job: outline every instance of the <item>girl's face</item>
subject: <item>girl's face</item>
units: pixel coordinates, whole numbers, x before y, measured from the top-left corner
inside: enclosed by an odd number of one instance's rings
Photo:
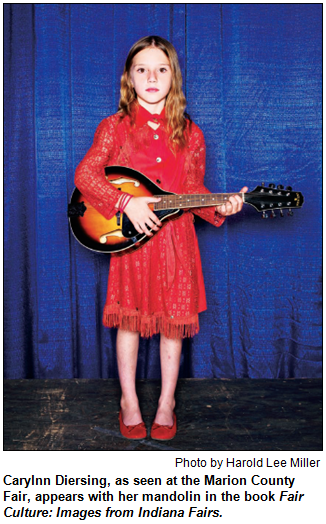
[[[155,113],[160,114],[165,104],[166,98],[170,90],[172,81],[172,73],[168,57],[163,51],[155,47],[149,47],[137,53],[134,57],[130,71],[130,78],[137,95],[138,103],[153,114]]]

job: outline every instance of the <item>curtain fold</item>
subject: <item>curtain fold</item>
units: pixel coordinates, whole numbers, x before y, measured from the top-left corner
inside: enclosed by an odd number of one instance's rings
[[[291,217],[264,220],[249,206],[218,229],[196,218],[209,309],[200,316],[200,332],[193,340],[184,342],[180,377],[253,378],[321,377],[321,232],[322,146],[321,129],[322,105],[322,5],[315,4],[4,4],[4,167],[4,366],[6,378],[112,378],[117,376],[115,356],[115,331],[102,328],[101,318],[105,298],[110,257],[88,251],[77,243],[69,231],[67,207],[73,188],[74,170],[90,146],[98,123],[118,108],[120,78],[128,50],[137,39],[149,34],[158,34],[174,43],[179,56],[190,116],[203,130],[207,146],[206,186],[212,191],[239,191],[244,184],[253,190],[260,182],[288,185],[304,194],[305,205]],[[160,377],[158,336],[140,342],[138,377],[153,378]]]

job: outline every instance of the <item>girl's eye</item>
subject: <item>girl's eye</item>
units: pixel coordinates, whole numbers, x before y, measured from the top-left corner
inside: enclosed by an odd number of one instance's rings
[[[162,68],[161,67],[159,71],[162,73],[168,72],[167,71],[167,69],[163,67]]]
[[[138,73],[142,73],[146,70],[143,68],[138,68],[137,71]]]

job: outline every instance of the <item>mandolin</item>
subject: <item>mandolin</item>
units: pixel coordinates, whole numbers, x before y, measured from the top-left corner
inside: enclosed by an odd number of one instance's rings
[[[117,189],[137,197],[142,196],[150,196],[161,197],[161,202],[150,204],[151,208],[161,221],[170,220],[182,214],[184,209],[223,205],[232,195],[240,195],[244,202],[252,206],[261,213],[263,218],[275,217],[275,211],[279,209],[280,217],[284,215],[284,209],[288,210],[289,215],[293,214],[292,209],[302,207],[304,199],[300,192],[292,191],[291,187],[284,188],[279,184],[276,189],[274,184],[257,186],[253,191],[246,193],[185,194],[181,195],[165,191],[140,172],[123,166],[110,166],[105,168],[105,175],[108,183],[113,184]],[[109,220],[99,213],[75,187],[68,208],[68,213],[71,229],[76,239],[85,247],[93,251],[106,253],[119,252],[132,248],[139,247],[151,238],[142,233],[138,233],[126,214],[119,211]]]

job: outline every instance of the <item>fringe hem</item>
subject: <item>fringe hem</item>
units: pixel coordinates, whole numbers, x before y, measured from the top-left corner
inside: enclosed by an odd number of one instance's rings
[[[110,328],[120,328],[128,331],[139,332],[141,337],[149,338],[156,334],[161,333],[167,338],[172,339],[176,339],[192,337],[199,332],[199,325],[198,314],[187,318],[182,318],[174,319],[167,317],[162,314],[147,316],[141,315],[138,311],[130,310],[123,308],[113,308],[109,306],[105,306],[103,314],[103,326]]]

